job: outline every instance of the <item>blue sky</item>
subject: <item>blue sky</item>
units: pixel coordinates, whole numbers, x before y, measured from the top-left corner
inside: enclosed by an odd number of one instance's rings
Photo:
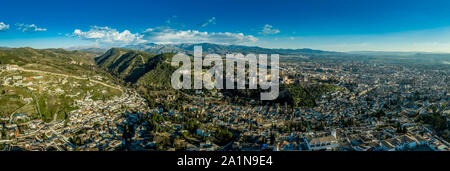
[[[308,48],[341,51],[380,50],[381,51],[409,51],[450,52],[450,1],[446,0],[358,0],[291,0],[226,0],[202,0],[120,1],[111,0],[107,1],[83,0],[48,1],[50,0],[32,1],[1,1],[0,20],[0,46],[17,47],[29,46],[34,48],[71,47],[77,46],[81,47],[96,46],[106,47],[155,42],[156,43],[182,43],[203,42],[252,45],[273,48]]]

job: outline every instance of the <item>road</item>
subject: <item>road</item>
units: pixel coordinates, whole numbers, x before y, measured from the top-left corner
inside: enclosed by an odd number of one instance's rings
[[[42,119],[42,115],[40,111],[39,105],[36,97],[32,92],[30,92],[33,97],[34,100],[36,104],[36,108],[39,114],[41,119]]]

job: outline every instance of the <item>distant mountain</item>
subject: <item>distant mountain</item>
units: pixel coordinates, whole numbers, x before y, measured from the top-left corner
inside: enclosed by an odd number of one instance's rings
[[[203,54],[209,54],[214,53],[222,55],[233,53],[241,53],[245,55],[250,53],[259,54],[280,54],[280,61],[285,62],[296,62],[315,59],[318,60],[332,62],[341,62],[364,61],[370,63],[386,63],[409,64],[448,64],[450,54],[440,53],[414,52],[405,52],[371,51],[336,52],[310,49],[306,48],[300,49],[277,49],[265,48],[254,46],[232,45],[226,45],[207,43],[202,43],[194,44],[190,43],[174,44],[161,44],[150,43],[144,44],[126,46],[125,48],[148,52],[157,54],[166,53],[175,53],[182,52],[191,55],[193,55],[194,46],[202,46]]]
[[[171,44],[162,44],[148,43],[146,44],[130,45],[123,47],[127,49],[132,49],[134,50],[150,52],[155,53],[172,53],[185,52],[185,50],[180,48],[175,45]]]
[[[79,51],[88,52],[94,53],[101,54],[105,53],[108,49],[102,48],[87,48],[85,49],[79,49]]]
[[[108,50],[107,48],[95,47],[69,47],[71,48],[66,48],[66,50],[77,51],[81,51],[86,52],[95,53],[99,55],[103,54]]]
[[[326,51],[309,49],[308,48],[300,49],[275,49],[265,48],[254,46],[232,45],[224,45],[208,43],[204,43],[194,44],[190,43],[174,44],[158,44],[150,43],[148,44],[143,44],[126,46],[125,48],[143,51],[155,53],[169,53],[167,52],[176,53],[181,52],[189,54],[193,54],[194,46],[202,46],[203,52],[207,54],[214,53],[224,55],[224,54],[237,53],[247,54],[251,53],[258,54],[279,54],[282,56],[310,56],[333,55],[342,55],[346,53]]]
[[[406,56],[418,54],[426,54],[428,53],[418,52],[404,52],[386,51],[352,51],[350,52],[346,52],[350,54],[369,55],[375,55],[377,56],[382,55],[386,55],[393,56],[391,55],[402,56]]]

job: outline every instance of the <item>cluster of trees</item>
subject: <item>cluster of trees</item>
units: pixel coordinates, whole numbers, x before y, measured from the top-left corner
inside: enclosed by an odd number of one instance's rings
[[[417,122],[419,122],[431,125],[433,130],[440,136],[444,138],[446,141],[450,141],[449,123],[446,116],[441,113],[446,109],[446,104],[444,104],[440,106],[435,105],[431,105],[430,107],[432,111],[432,113],[425,115],[419,115],[417,119]]]
[[[401,125],[399,122],[397,122],[396,127],[396,131],[397,133],[406,134],[408,132],[406,127]]]
[[[169,64],[171,63],[159,62],[152,65],[154,65],[150,70],[140,77],[138,81],[138,85],[150,90],[165,90],[172,89],[171,82],[171,77],[173,73],[176,69]],[[166,59],[169,57],[166,55],[162,55],[161,59]]]
[[[75,135],[73,137],[69,138],[69,142],[76,146],[80,146],[85,144],[84,140],[79,137]]]
[[[432,113],[434,114],[424,115],[420,115],[419,117],[419,121],[424,123],[432,125],[433,129],[437,132],[442,132],[440,131],[448,130],[448,125],[446,119],[446,117],[441,115],[437,113]]]
[[[276,101],[282,103],[287,102],[290,106],[295,108],[300,107],[306,107],[311,108],[316,106],[316,98],[319,96],[336,90],[336,86],[325,83],[326,84],[318,84],[305,87],[300,84],[295,84],[283,85],[280,89],[281,91],[285,91],[288,93],[284,96],[279,95],[279,97]]]
[[[214,134],[215,142],[218,145],[223,146],[229,143],[233,140],[233,133],[225,127],[221,127],[217,128]]]
[[[337,86],[325,83],[323,84],[319,84],[308,86],[303,86],[300,84],[290,84],[288,85],[282,84],[280,88],[280,92],[278,98],[272,101],[260,101],[260,94],[266,91],[259,88],[257,89],[247,89],[243,90],[233,89],[227,89],[219,90],[226,96],[227,96],[230,102],[239,104],[244,105],[248,105],[248,102],[252,99],[261,104],[268,105],[275,104],[284,105],[286,104],[294,108],[302,107],[306,107],[311,108],[316,106],[316,98],[319,96],[336,90]]]

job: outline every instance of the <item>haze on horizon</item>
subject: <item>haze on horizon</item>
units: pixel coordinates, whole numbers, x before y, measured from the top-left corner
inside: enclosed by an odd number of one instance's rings
[[[64,48],[75,47],[119,47],[144,43],[204,43],[233,44],[255,46],[270,48],[307,48],[342,52],[357,51],[441,52],[450,53],[450,1],[440,0],[423,1],[415,0],[407,0],[390,1],[384,0],[362,1],[346,0],[334,1],[330,0],[316,1],[271,1],[267,0],[257,1],[215,1],[197,0],[188,2],[179,0],[159,1],[141,1],[133,0],[125,2],[117,1],[59,1],[45,0],[40,2],[28,1],[10,1],[2,3],[4,7],[0,12],[0,47]]]

